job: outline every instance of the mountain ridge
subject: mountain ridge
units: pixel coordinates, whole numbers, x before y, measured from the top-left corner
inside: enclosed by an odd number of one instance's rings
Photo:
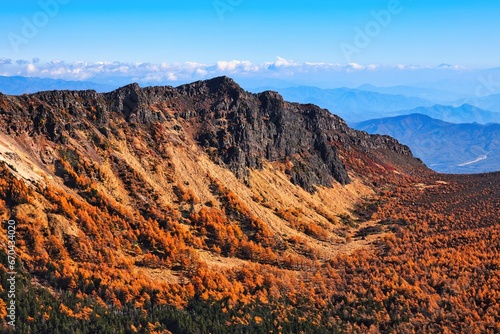
[[[420,107],[409,110],[402,110],[397,113],[406,115],[411,114],[424,114],[436,119],[442,120],[449,123],[472,123],[476,122],[480,124],[496,123],[500,123],[500,113],[495,112],[482,109],[470,104],[466,103],[456,107],[438,104],[430,107]]]
[[[431,106],[432,102],[416,97],[410,97],[403,95],[384,94],[371,91],[365,91],[358,89],[345,88],[329,89],[324,89],[306,86],[283,88],[278,90],[287,100],[305,103],[313,103],[329,109],[332,113],[337,114],[349,122],[357,122],[380,116],[389,114],[410,107]]]
[[[435,174],[394,138],[353,130],[341,119],[320,107],[287,102],[275,92],[250,94],[226,77],[176,87],[144,87],[132,84],[102,95],[94,91],[51,91],[19,96],[0,96],[0,218],[16,223],[16,265],[18,285],[17,331],[29,333],[84,332],[204,333],[335,332],[446,332],[486,332],[486,328],[498,328],[495,305],[485,310],[482,305],[495,296],[494,281],[487,283],[497,260],[499,201],[498,173],[459,176]],[[0,292],[0,323],[7,332],[6,311],[9,301],[6,288]],[[0,277],[7,280],[7,250],[0,250]],[[466,307],[478,315],[472,320],[456,320]],[[1,224],[0,242],[8,244],[7,224]],[[448,281],[457,274],[462,285]],[[440,304],[452,310],[442,314]]]
[[[109,93],[100,94],[93,91],[53,91],[36,93],[31,96],[43,103],[35,108],[30,106],[32,115],[24,113],[23,117],[33,119],[33,131],[43,132],[53,140],[60,140],[72,125],[58,114],[49,111],[42,125],[38,119],[45,116],[45,109],[49,103],[67,114],[78,118],[77,111],[86,113],[104,133],[113,113],[121,113],[126,121],[132,124],[151,124],[155,122],[165,123],[168,118],[177,117],[187,120],[197,142],[207,150],[215,149],[219,156],[211,158],[227,165],[239,178],[248,178],[248,168],[260,168],[262,159],[273,161],[291,159],[294,166],[290,172],[291,179],[309,191],[314,191],[313,185],[329,185],[334,180],[346,185],[350,181],[345,167],[338,157],[337,148],[330,143],[337,142],[343,145],[357,145],[364,149],[386,149],[411,157],[411,151],[390,138],[363,134],[350,129],[344,121],[325,110],[313,105],[290,104],[275,92],[265,92],[255,95],[246,92],[228,77],[219,77],[211,80],[200,81],[175,88],[167,86],[140,88],[138,84],[130,84]],[[28,97],[11,98],[26,103]],[[85,101],[83,108],[79,105],[80,98]],[[195,128],[192,124],[203,123],[201,127]],[[170,105],[165,105],[166,100],[172,101]],[[303,175],[296,174],[299,168]]]
[[[361,90],[377,92],[382,94],[403,95],[410,97],[417,97],[429,101],[436,103],[452,103],[462,98],[465,95],[458,93],[444,90],[440,90],[431,88],[426,88],[415,86],[407,86],[403,85],[384,87],[376,86],[369,84],[364,84],[357,87],[357,89]]]
[[[0,92],[10,95],[32,94],[40,91],[69,89],[74,90],[81,90],[94,89],[103,92],[114,90],[115,85],[110,85],[88,81],[73,81],[58,79],[17,76],[0,76]]]
[[[370,120],[356,124],[355,128],[369,132],[390,135],[409,145],[415,154],[432,168],[440,172],[455,173],[480,173],[497,171],[500,163],[500,148],[498,140],[500,136],[500,124],[493,123],[484,125],[476,123],[465,123],[455,124],[432,118],[423,114],[411,114],[400,116]]]

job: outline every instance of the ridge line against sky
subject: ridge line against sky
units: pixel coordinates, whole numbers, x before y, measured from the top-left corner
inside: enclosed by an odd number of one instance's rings
[[[221,75],[227,75],[255,86],[280,85],[313,85],[326,88],[343,86],[354,87],[367,83],[378,85],[413,85],[443,87],[473,95],[480,89],[482,95],[500,92],[500,30],[500,2],[485,0],[443,0],[438,2],[427,0],[317,0],[313,1],[299,0],[149,0],[145,2],[132,1],[60,0],[22,0],[3,4],[0,16],[0,75],[7,76],[15,75],[70,80],[86,80],[116,85],[136,81],[143,84],[178,84]]]

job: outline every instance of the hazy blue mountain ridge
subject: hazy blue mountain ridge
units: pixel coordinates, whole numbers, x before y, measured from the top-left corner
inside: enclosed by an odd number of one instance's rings
[[[366,131],[372,134],[383,134],[391,136],[410,147],[414,155],[420,158],[431,168],[439,172],[452,173],[476,173],[496,171],[500,170],[500,124],[493,124],[483,125],[475,123],[454,124],[435,119],[423,114],[413,114],[401,116],[370,120],[353,125],[356,129]]]
[[[87,90],[91,89],[100,92],[105,92],[110,91],[116,88],[115,86],[86,81],[70,81],[54,79],[31,77],[13,76],[8,77],[4,76],[0,76],[0,92],[9,95],[20,95],[25,93],[29,94],[41,91],[58,90]]]
[[[456,107],[441,105],[435,105],[431,107],[420,107],[409,110],[400,110],[397,115],[422,114],[451,123],[473,123],[475,122],[481,124],[496,123],[500,123],[500,113],[487,110],[484,110],[469,104],[463,104],[463,105]]]
[[[322,89],[314,87],[300,86],[302,87],[294,87],[277,90],[286,100],[303,103],[313,103],[328,109],[333,113],[343,118],[348,122],[357,122],[373,118],[391,116],[401,110],[409,109],[424,106],[433,106],[432,102],[416,97],[410,97],[402,95],[392,95],[347,88],[327,89]]]

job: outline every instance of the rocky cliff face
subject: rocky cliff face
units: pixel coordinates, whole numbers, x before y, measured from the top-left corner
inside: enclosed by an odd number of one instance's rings
[[[245,179],[248,175],[248,168],[261,168],[263,161],[290,161],[293,167],[288,172],[293,182],[311,191],[314,184],[331,186],[334,179],[344,185],[350,182],[345,166],[339,158],[335,147],[328,143],[333,140],[323,130],[332,130],[338,125],[335,118],[323,121],[318,108],[313,106],[302,106],[285,103],[277,93],[267,92],[256,95],[252,95],[245,92],[228,78],[219,78],[213,81],[202,84],[197,90],[203,94],[195,92],[193,97],[196,102],[194,117],[200,125],[196,134],[196,139],[200,145],[213,152],[212,157],[227,165],[237,176]],[[181,91],[189,89],[191,87],[183,87]],[[223,93],[218,96],[212,92]],[[204,103],[209,109],[203,108]],[[207,95],[211,101],[206,100]],[[208,95],[203,93],[209,91]]]
[[[334,180],[345,186],[350,180],[347,169],[338,152],[339,148],[347,152],[354,147],[357,151],[386,150],[411,159],[410,149],[390,137],[369,135],[349,128],[343,120],[325,110],[313,105],[304,105],[285,102],[279,94],[270,91],[257,94],[247,93],[227,76],[176,87],[155,87],[141,88],[136,84],[128,85],[110,93],[99,94],[94,91],[53,91],[21,96],[0,96],[0,123],[8,134],[20,134],[24,132],[31,136],[39,135],[55,142],[63,142],[78,135],[78,130],[98,129],[97,137],[104,142],[115,124],[126,123],[132,129],[136,128],[152,134],[155,124],[162,124],[178,132],[182,130],[181,140],[186,140],[186,136],[190,137],[208,153],[212,160],[230,169],[239,178],[248,182],[249,169],[260,169],[265,161],[285,163],[288,167],[286,171],[292,182],[311,192],[315,191],[315,185],[332,186]]]
[[[118,323],[129,332],[260,332],[282,328],[282,332],[330,333],[335,332],[424,332],[429,328],[437,332],[484,332],[497,327],[497,309],[483,307],[496,296],[494,271],[498,266],[500,199],[500,174],[452,176],[432,173],[411,156],[409,149],[391,138],[353,131],[339,118],[316,106],[287,103],[277,93],[248,94],[226,77],[173,88],[130,85],[110,93],[55,91],[22,96],[0,95],[0,219],[3,223],[0,244],[12,244],[11,227],[15,223],[16,266],[22,287],[15,299],[23,301],[22,308],[39,311],[18,314],[18,333],[88,332],[113,333]],[[7,276],[8,253],[0,250],[0,277]],[[466,319],[457,323],[465,308],[477,315],[476,328]],[[447,278],[459,273],[464,290],[448,284]],[[438,305],[449,305],[451,312],[444,317]],[[10,300],[2,293],[0,314]],[[7,331],[6,320],[0,326]]]

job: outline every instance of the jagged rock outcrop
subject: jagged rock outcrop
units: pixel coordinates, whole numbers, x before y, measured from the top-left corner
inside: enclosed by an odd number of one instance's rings
[[[383,149],[408,158],[412,157],[410,149],[387,136],[375,136],[349,128],[343,120],[325,110],[311,104],[305,105],[285,102],[278,93],[269,91],[258,94],[247,93],[231,79],[226,76],[176,87],[153,87],[141,88],[135,83],[106,94],[99,94],[94,91],[52,91],[20,96],[0,95],[0,124],[10,135],[26,132],[31,136],[35,134],[44,136],[55,143],[76,135],[75,130],[88,129],[94,126],[105,136],[109,135],[110,120],[115,124],[122,123],[141,128],[146,132],[152,132],[155,124],[167,123],[171,128],[182,129],[218,163],[226,166],[241,179],[248,180],[249,170],[253,168],[260,169],[265,161],[285,163],[289,168],[285,169],[292,182],[311,192],[315,191],[315,185],[332,186],[335,180],[343,185],[350,183],[348,171],[338,152],[340,147],[347,152],[352,148],[361,151],[366,151]]]
[[[215,98],[210,105],[211,112],[197,111],[201,125],[196,138],[203,147],[215,149],[213,157],[224,163],[240,177],[245,179],[248,175],[248,168],[260,168],[264,160],[285,162],[290,161],[293,167],[288,172],[293,183],[300,185],[309,191],[314,191],[314,185],[331,186],[334,180],[346,185],[350,180],[345,167],[339,158],[335,147],[328,143],[329,139],[322,126],[317,107],[311,105],[305,108],[287,103],[276,92],[266,92],[254,95],[245,92],[226,77],[207,83],[208,91],[226,92]],[[200,87],[200,92],[206,92],[204,88]],[[333,124],[329,124],[325,127],[333,128]],[[204,96],[200,103],[206,103]],[[214,84],[218,84],[218,89],[213,88]]]

